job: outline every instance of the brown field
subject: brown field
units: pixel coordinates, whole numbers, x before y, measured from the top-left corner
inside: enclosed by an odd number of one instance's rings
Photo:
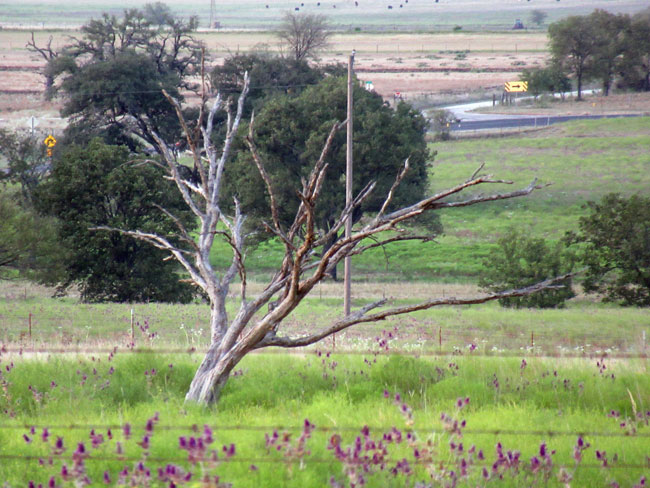
[[[460,99],[468,94],[488,97],[501,91],[504,82],[518,79],[520,69],[543,65],[547,57],[547,40],[545,34],[537,32],[503,33],[392,33],[388,34],[374,33],[336,34],[327,50],[322,53],[320,62],[335,62],[346,63],[348,54],[356,48],[355,69],[360,81],[372,81],[376,91],[389,100],[399,91],[407,100],[417,101],[420,106]],[[39,72],[45,60],[25,48],[31,34],[25,30],[6,30],[0,30],[0,126],[24,130],[31,115],[39,118],[39,130],[60,133],[67,123],[58,117],[61,101],[45,101],[42,96],[43,79]],[[501,108],[510,113],[521,113],[533,111],[540,114],[563,113],[608,113],[648,111],[648,96],[641,94],[594,99],[587,103],[576,104],[544,102],[531,105]],[[199,32],[198,37],[205,42],[213,65],[221,63],[228,54],[258,50],[281,52],[282,48],[271,32]],[[79,35],[74,31],[35,31],[35,37],[38,44],[43,46],[52,35],[52,46],[57,49],[67,43],[69,36]]]
[[[372,81],[377,92],[387,98],[392,98],[394,92],[399,91],[408,99],[435,97],[442,93],[447,95],[498,90],[504,82],[516,79],[521,68],[543,64],[546,56],[546,34],[521,32],[523,33],[419,34],[338,34],[333,37],[330,47],[321,54],[321,62],[347,62],[347,55],[355,48],[357,52],[355,67],[359,80]],[[61,102],[48,102],[42,99],[43,80],[38,71],[44,66],[44,59],[24,48],[31,35],[26,30],[0,30],[0,127],[24,128],[29,116],[38,116],[40,129],[57,132],[65,128],[65,122],[57,117]],[[202,32],[197,36],[206,43],[212,64],[220,64],[230,53],[251,51],[258,49],[281,52],[282,48],[271,33],[259,32]],[[57,49],[66,44],[68,36],[78,35],[73,31],[35,31],[36,43],[43,46],[52,35],[52,46]]]

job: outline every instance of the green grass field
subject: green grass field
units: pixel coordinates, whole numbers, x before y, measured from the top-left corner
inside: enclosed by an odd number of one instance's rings
[[[363,476],[368,487],[447,486],[459,475],[457,486],[611,486],[612,482],[631,487],[650,471],[650,376],[646,365],[650,316],[646,310],[599,303],[592,297],[578,296],[560,310],[506,310],[493,303],[479,306],[433,309],[402,318],[351,329],[337,336],[335,350],[331,340],[293,354],[251,354],[237,367],[215,409],[183,404],[183,397],[208,341],[206,304],[81,304],[73,297],[52,300],[43,289],[15,281],[0,286],[0,480],[7,486],[39,485],[78,486],[86,475],[91,486],[113,486],[121,480],[134,486],[169,486],[169,464],[193,475],[187,486],[281,487],[350,486]],[[386,269],[383,253],[354,263],[372,283],[354,283],[354,307],[384,295],[403,305],[428,296],[470,295],[477,287],[467,283],[480,263],[480,256],[505,229],[514,224],[555,240],[578,221],[584,203],[612,191],[648,193],[649,118],[574,123],[519,137],[446,142],[433,147],[439,152],[433,167],[432,191],[466,179],[482,161],[496,177],[511,178],[522,187],[534,176],[555,184],[526,199],[442,214],[446,234],[428,248],[397,247]],[[300,305],[286,325],[286,333],[298,334],[327,324],[342,314],[340,283],[325,283]],[[280,251],[270,242],[250,255],[255,277],[261,278]],[[129,352],[131,309],[134,313],[136,352]],[[203,475],[219,475],[219,482],[201,483]],[[579,435],[589,448],[575,450]],[[216,250],[215,263],[223,263],[222,250]],[[304,418],[317,426],[305,431]],[[388,340],[388,350],[380,350],[381,339]],[[218,461],[210,460],[210,450],[217,450]],[[122,429],[127,422],[132,427],[130,437]],[[53,353],[58,348],[81,352]],[[503,458],[494,448],[502,442]],[[251,294],[261,286],[253,280]],[[235,289],[230,310],[236,307]]]
[[[377,249],[352,259],[356,279],[383,280],[474,281],[483,260],[499,237],[512,226],[536,236],[554,240],[560,239],[569,230],[576,229],[579,217],[586,214],[583,206],[589,201],[597,201],[609,192],[650,195],[650,150],[650,117],[581,121],[564,124],[532,134],[499,138],[449,141],[430,145],[437,154],[431,168],[431,194],[466,180],[484,162],[484,172],[500,179],[512,180],[514,185],[493,185],[480,191],[506,191],[527,186],[534,178],[549,186],[527,197],[441,212],[445,235],[430,243],[405,242]],[[282,260],[282,246],[276,242],[268,242],[250,254],[247,261],[252,273],[269,272]],[[215,247],[213,257],[214,264],[224,268],[230,262],[226,244]]]
[[[450,441],[485,451],[485,460],[477,460],[459,486],[482,486],[480,468],[496,461],[495,444],[521,452],[520,474],[513,476],[508,471],[499,486],[561,486],[555,478],[561,465],[573,472],[572,450],[580,434],[591,445],[574,474],[574,486],[606,486],[611,479],[629,487],[643,475],[648,451],[646,410],[650,405],[650,380],[645,363],[607,361],[605,372],[591,360],[554,361],[530,359],[522,366],[524,356],[508,360],[470,357],[415,359],[411,357],[363,357],[307,355],[303,358],[260,355],[246,359],[228,385],[216,410],[206,410],[182,404],[182,398],[197,362],[184,356],[117,354],[112,360],[106,357],[44,357],[38,360],[3,357],[3,366],[14,360],[15,367],[1,376],[5,386],[0,394],[0,407],[7,412],[0,425],[0,453],[34,457],[26,459],[4,459],[0,466],[0,477],[11,486],[23,486],[31,479],[45,484],[53,473],[59,483],[61,465],[67,463],[81,441],[89,452],[83,466],[96,487],[106,470],[114,482],[125,465],[131,472],[140,460],[150,469],[172,463],[186,470],[213,472],[234,486],[325,486],[332,475],[348,486],[342,463],[327,446],[332,435],[341,435],[341,447],[351,446],[363,426],[369,426],[369,437],[377,442],[395,426],[403,434],[404,442],[386,442],[386,470],[382,472],[374,465],[367,476],[370,486],[414,486],[416,481],[430,481],[427,469],[457,470],[462,455],[450,448]],[[213,469],[208,461],[193,467],[187,462],[187,453],[179,448],[179,436],[201,435],[204,423],[211,426],[220,458],[222,445],[235,444],[237,454]],[[545,484],[540,476],[527,475],[531,457],[536,456],[543,441],[554,451],[552,478]],[[290,449],[267,449],[264,435],[274,431],[291,432]],[[317,426],[301,452],[297,445],[304,418]],[[156,412],[160,414],[146,450],[136,444],[146,435],[145,424]],[[451,431],[440,418],[442,412],[468,423],[458,432]],[[393,476],[387,471],[403,458],[410,461],[412,473]],[[434,451],[435,463],[414,456],[414,449]],[[602,469],[594,451],[606,451],[611,467]],[[59,435],[66,451],[47,460]],[[461,410],[455,408],[457,398],[470,397],[469,405]],[[126,439],[121,427],[128,422],[132,427],[132,439]],[[639,412],[643,415],[622,429],[619,424]],[[117,442],[123,444],[123,460],[116,454]],[[100,434],[104,437],[91,448],[91,438]],[[43,429],[47,427],[50,439],[42,442]],[[415,433],[416,439],[406,442],[407,432]],[[396,406],[393,394],[402,396]],[[608,416],[613,409],[619,417]]]

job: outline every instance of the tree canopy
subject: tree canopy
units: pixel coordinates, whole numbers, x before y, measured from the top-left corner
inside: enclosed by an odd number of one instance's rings
[[[237,54],[227,57],[222,65],[217,66],[209,73],[212,86],[225,96],[239,95],[243,88],[245,72],[249,74],[252,81],[246,101],[244,115],[249,116],[253,109],[258,111],[262,108],[264,99],[283,94],[296,96],[309,86],[317,84],[326,76],[344,74],[348,69],[339,64],[320,66],[310,65],[307,61],[271,55],[267,53],[251,53],[247,54]]]
[[[571,16],[549,25],[550,49],[554,62],[565,67],[571,73],[575,76],[577,87],[577,97],[580,101],[582,95],[583,82],[587,79],[596,49],[597,44],[592,31],[592,24],[587,16]]]
[[[581,260],[587,267],[584,285],[585,291],[601,293],[610,301],[618,301],[625,305],[650,306],[650,198],[636,195],[627,198],[615,193],[606,195],[600,202],[588,202],[589,214],[579,220],[579,233],[569,235],[569,242],[581,242],[585,246],[582,250]]]
[[[319,14],[294,13],[289,11],[285,15],[277,33],[278,37],[287,44],[292,60],[300,61],[315,57],[317,53],[328,45],[328,41],[332,34],[326,16]]]
[[[29,207],[22,206],[17,203],[19,199],[9,190],[0,191],[0,278],[20,277],[39,278],[57,273],[59,263],[56,258],[60,255],[55,236],[56,224],[54,220],[37,214]]]
[[[15,184],[20,187],[22,200],[25,205],[31,205],[33,193],[40,181],[45,177],[49,170],[49,164],[46,158],[45,146],[38,137],[29,135],[22,136],[0,128],[0,156],[6,160],[8,166],[0,172],[0,181]]]
[[[522,232],[512,228],[505,235],[498,239],[497,246],[483,262],[483,270],[478,284],[484,289],[495,292],[532,285],[541,281],[560,275],[568,274],[572,271],[574,263],[574,257],[561,243],[549,244],[544,239],[531,237]],[[532,307],[537,308],[551,308],[562,307],[565,301],[575,296],[572,289],[572,277],[568,277],[557,283],[557,287],[549,288],[533,295],[503,298],[498,301],[503,307],[522,308]]]
[[[255,116],[253,124],[253,137],[260,156],[277,194],[280,221],[288,225],[301,202],[295,190],[310,171],[314,161],[318,160],[322,147],[334,122],[346,120],[347,84],[345,78],[329,77],[318,84],[307,88],[297,97],[279,96],[267,101],[262,109]],[[393,199],[391,208],[411,203],[422,197],[428,189],[427,165],[430,155],[424,138],[426,122],[420,113],[403,102],[393,109],[385,105],[380,97],[356,85],[354,89],[354,193],[358,192],[370,181],[377,181],[376,191],[355,211],[354,220],[358,221],[365,211],[377,211],[405,160],[409,159],[409,171]],[[262,229],[261,221],[269,215],[269,195],[249,152],[243,150],[232,164],[225,169],[228,173],[227,191],[238,198],[251,228]],[[315,210],[316,226],[322,230],[329,230],[342,210],[345,200],[345,189],[341,179],[345,172],[346,136],[342,131],[335,136],[326,159],[329,166],[318,205]],[[433,232],[440,229],[437,220],[431,223]]]
[[[615,14],[599,9],[586,16],[571,16],[549,25],[550,47],[553,65],[562,67],[566,72],[574,76],[577,85],[578,99],[582,96],[583,83],[588,80],[599,80],[606,96],[616,81],[623,88],[650,90],[650,9],[632,17],[626,14]]]
[[[37,191],[37,204],[40,210],[59,219],[60,260],[64,266],[62,275],[45,279],[50,284],[58,284],[61,291],[65,291],[69,286],[78,285],[83,299],[87,301],[164,301],[185,302],[191,299],[193,290],[189,285],[179,282],[178,265],[172,261],[165,261],[166,254],[130,237],[93,231],[94,226],[108,225],[168,234],[175,229],[175,221],[162,211],[162,206],[190,228],[194,227],[181,198],[168,182],[162,179],[160,168],[150,164],[138,164],[131,161],[129,152],[124,146],[112,146],[95,139],[86,146],[71,145],[55,164],[50,177]]]
[[[174,140],[180,135],[180,128],[172,109],[162,94],[163,89],[180,98],[179,90],[194,87],[189,77],[197,72],[201,62],[202,45],[191,35],[198,25],[196,16],[186,20],[173,17],[167,12],[153,4],[148,10],[126,9],[121,17],[105,14],[99,19],[94,19],[81,28],[81,36],[65,46],[48,63],[47,74],[54,79],[63,79],[54,88],[54,92],[65,96],[62,115],[72,118],[67,137],[77,143],[82,135],[85,142],[98,134],[109,142],[128,143],[132,148],[138,140],[128,139],[127,134],[134,134],[154,147],[151,131]]]

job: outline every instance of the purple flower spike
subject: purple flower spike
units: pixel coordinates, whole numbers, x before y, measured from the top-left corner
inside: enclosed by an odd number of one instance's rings
[[[105,484],[110,484],[111,482],[110,476],[108,471],[105,471],[103,474],[103,480]]]
[[[210,427],[206,424],[207,425],[204,425],[203,439],[206,444],[210,444],[214,442],[213,433]]]
[[[384,394],[383,392],[384,398],[389,398],[390,396],[390,394],[388,390],[384,390]]]
[[[125,423],[123,427],[123,434],[125,438],[125,439],[129,439],[131,435],[131,427],[129,423]]]
[[[64,452],[65,450],[64,446],[63,439],[62,437],[57,437],[55,444],[54,453],[58,455]]]

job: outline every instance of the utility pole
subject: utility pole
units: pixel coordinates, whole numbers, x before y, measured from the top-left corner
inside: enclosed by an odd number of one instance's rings
[[[354,49],[349,58],[348,69],[347,114],[347,137],[346,160],[346,207],[351,205],[353,189],[352,185],[353,179],[353,75],[353,67],[355,52]],[[346,256],[344,260],[344,315],[349,317],[351,308],[351,260],[350,256]],[[352,213],[351,211],[346,220],[345,231],[345,239],[350,238],[352,231]]]
[[[216,0],[211,0],[210,15],[210,20],[209,27],[210,29],[214,28],[215,15],[216,7]]]

